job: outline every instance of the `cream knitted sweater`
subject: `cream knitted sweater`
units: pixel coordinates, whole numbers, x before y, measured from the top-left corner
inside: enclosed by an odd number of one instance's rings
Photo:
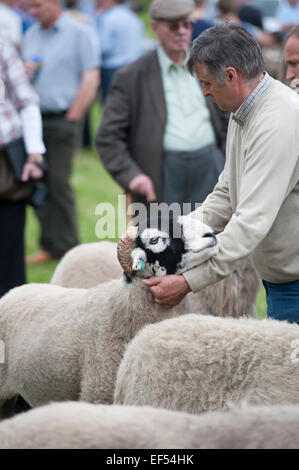
[[[218,235],[220,249],[217,255],[193,270],[188,271],[184,275],[192,290],[197,291],[220,280],[234,270],[247,256],[252,255],[254,263],[262,279],[275,283],[286,283],[299,279],[299,96],[286,86],[271,78],[271,83],[266,92],[257,99],[243,126],[233,120],[231,115],[228,131],[226,154],[227,158],[226,165],[212,194],[208,196],[203,205],[188,216],[199,218],[212,227]]]

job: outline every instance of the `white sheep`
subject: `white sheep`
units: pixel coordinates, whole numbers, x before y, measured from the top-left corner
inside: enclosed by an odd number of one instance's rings
[[[185,413],[156,409],[148,407],[130,407],[69,402],[49,405],[41,407],[0,423],[0,449],[282,449],[299,449],[299,406],[270,406],[252,407],[244,406],[224,412],[210,412],[198,416]]]
[[[238,318],[245,316],[253,318],[257,318],[256,299],[261,283],[257,273],[249,258],[244,263],[228,276],[215,284],[207,287],[196,293],[192,293],[188,294],[188,313],[198,312],[202,314],[224,317],[229,317]]]
[[[188,294],[188,306],[187,310],[189,313],[194,312],[219,316],[229,316],[237,318],[245,315],[251,317],[256,317],[256,297],[260,287],[260,280],[254,267],[249,259],[248,259],[230,275],[213,286],[209,286],[195,294],[192,293]],[[103,242],[83,244],[76,247],[69,251],[62,259],[58,265],[53,275],[51,282],[52,284],[67,287],[85,288],[94,287],[101,283],[111,279],[118,279],[121,274],[121,268],[117,258],[116,248],[117,244],[103,241]]]
[[[294,404],[299,403],[299,325],[272,320],[234,319],[190,314],[182,317],[163,321],[155,325],[146,326],[128,345],[118,371],[115,389],[115,404],[150,406],[196,413],[225,408],[229,402],[238,403],[243,400],[255,405]]]
[[[51,280],[51,284],[64,287],[85,288],[94,287],[101,283],[114,279],[118,279],[121,277],[122,269],[117,258],[117,243],[103,241],[99,242],[82,244],[75,247],[66,253],[57,266]]]
[[[112,403],[116,372],[126,345],[143,325],[180,314],[185,313],[184,302],[172,309],[167,310],[155,303],[149,289],[142,282],[142,278],[156,274],[173,274],[195,265],[218,251],[217,241],[208,227],[199,224],[200,235],[198,241],[198,252],[193,252],[185,249],[183,238],[176,239],[170,234],[153,227],[140,230],[136,239],[136,229],[132,238],[127,234],[119,243],[119,260],[128,273],[125,279],[111,281],[90,289],[78,289],[64,288],[52,285],[33,284],[15,288],[0,300],[0,339],[5,343],[5,363],[0,365],[0,418],[11,415],[16,395],[20,395],[33,407],[53,401],[72,400],[83,400],[91,402]],[[141,264],[141,270],[136,272]]]

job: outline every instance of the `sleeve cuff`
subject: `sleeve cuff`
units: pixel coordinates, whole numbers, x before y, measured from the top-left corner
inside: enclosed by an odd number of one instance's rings
[[[199,291],[208,286],[218,281],[218,279],[214,279],[213,274],[211,270],[211,265],[210,261],[206,261],[192,270],[186,271],[183,275],[185,278],[191,289],[194,293]]]

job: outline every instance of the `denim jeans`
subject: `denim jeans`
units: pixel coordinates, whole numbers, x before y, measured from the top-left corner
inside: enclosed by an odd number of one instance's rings
[[[267,317],[277,320],[283,320],[287,321],[291,323],[299,323],[299,281],[292,282],[283,284],[276,284],[264,281],[263,282],[266,291],[267,307]]]

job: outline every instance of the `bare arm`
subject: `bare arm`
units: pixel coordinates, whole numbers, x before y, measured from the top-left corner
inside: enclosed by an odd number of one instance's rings
[[[94,69],[86,71],[82,74],[82,77],[78,93],[76,97],[68,111],[66,115],[66,120],[72,120],[77,121],[81,119],[91,103],[92,103],[96,95],[100,82],[99,69]]]

